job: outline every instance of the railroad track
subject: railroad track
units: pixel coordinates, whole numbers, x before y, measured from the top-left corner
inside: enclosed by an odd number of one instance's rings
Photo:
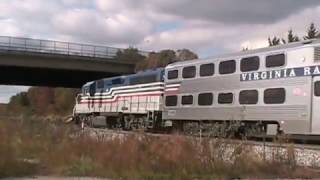
[[[320,145],[308,144],[281,143],[279,142],[267,142],[248,140],[229,139],[225,139],[221,141],[223,143],[228,146],[226,153],[226,160],[230,156],[231,158],[234,148],[239,147],[245,147],[249,148],[253,151],[261,155],[266,159],[273,160],[277,160],[274,158],[280,157],[285,158],[281,160],[288,160],[288,162],[290,157],[292,162],[292,159],[296,165],[314,167],[320,167]],[[86,128],[81,132],[89,134],[91,137],[95,137],[101,140],[101,138],[123,138],[135,136],[165,137],[169,138],[176,135],[168,134],[157,134],[141,132],[126,131],[118,130],[102,129],[90,128]],[[205,137],[186,136],[188,138],[192,138],[195,140],[199,140],[199,142],[207,138]],[[222,139],[217,138],[208,138],[213,140]]]
[[[270,139],[273,139],[269,137],[266,141],[261,140],[259,141],[250,139],[246,140],[234,139],[227,139],[228,143],[233,143],[237,144],[242,143],[246,145],[261,145],[275,147],[286,147],[294,145],[295,148],[302,149],[320,150],[320,144],[295,143],[291,142],[292,143],[285,142],[281,142],[281,141],[274,143],[276,142],[270,142]],[[169,137],[174,135],[172,134],[156,133],[144,132],[134,131],[114,130],[110,129],[94,128],[88,128],[88,127],[84,129],[84,132],[88,132],[103,133],[107,135],[116,135],[114,134],[123,135],[137,135],[137,134],[150,136],[155,137]],[[197,138],[201,139],[200,138],[199,136],[193,136],[187,135],[188,137]],[[215,137],[208,137],[211,138],[217,138]],[[261,139],[263,138],[258,138]],[[285,141],[287,140],[282,140]]]

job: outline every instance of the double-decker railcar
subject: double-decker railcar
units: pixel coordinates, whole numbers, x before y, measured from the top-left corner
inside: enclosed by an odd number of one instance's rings
[[[82,88],[82,92],[78,95],[76,104],[74,110],[74,118],[79,122],[86,123],[92,126],[106,126],[110,128],[117,128],[117,127],[125,129],[142,128],[151,128],[161,122],[154,122],[161,119],[163,93],[164,89],[163,74],[164,70],[160,68],[155,70],[150,70],[131,75],[102,79],[86,83]]]
[[[292,43],[285,45],[246,51],[227,55],[218,56],[206,59],[178,62],[168,65],[165,69],[165,84],[171,88],[165,91],[164,106],[162,116],[164,121],[171,121],[175,125],[184,127],[188,122],[194,122],[206,124],[214,124],[234,122],[239,122],[240,126],[246,129],[253,129],[270,134],[275,134],[281,132],[288,134],[307,134],[311,135],[320,134],[320,40],[309,40],[301,42]]]

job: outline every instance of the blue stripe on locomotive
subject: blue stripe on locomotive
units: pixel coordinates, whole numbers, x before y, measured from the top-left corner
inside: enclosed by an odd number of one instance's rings
[[[158,68],[158,69],[142,71],[138,72],[139,73],[123,76],[119,76],[110,78],[106,78],[86,83],[82,88],[82,93],[86,94],[87,93],[93,94],[96,92],[104,92],[109,90],[110,88],[124,86],[139,84],[142,84],[156,82],[163,82],[164,80],[164,68]]]

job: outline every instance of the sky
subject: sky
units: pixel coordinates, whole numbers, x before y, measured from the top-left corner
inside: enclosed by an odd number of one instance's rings
[[[153,51],[164,49],[175,49],[188,48],[195,52],[201,57],[206,57],[229,52],[239,51],[245,48],[253,49],[268,46],[267,38],[274,35],[285,37],[288,30],[293,29],[294,33],[303,36],[306,32],[306,27],[312,22],[320,26],[320,0],[213,0],[115,0],[0,0],[0,36],[15,36],[98,44],[125,48],[131,46],[144,50]],[[0,86],[0,102],[8,102],[10,97],[18,92],[27,90],[28,87],[16,86]]]

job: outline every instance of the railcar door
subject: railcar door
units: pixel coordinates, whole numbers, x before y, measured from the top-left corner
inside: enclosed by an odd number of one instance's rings
[[[315,134],[320,134],[320,76],[317,76],[313,77],[313,86],[312,110],[312,133]]]

